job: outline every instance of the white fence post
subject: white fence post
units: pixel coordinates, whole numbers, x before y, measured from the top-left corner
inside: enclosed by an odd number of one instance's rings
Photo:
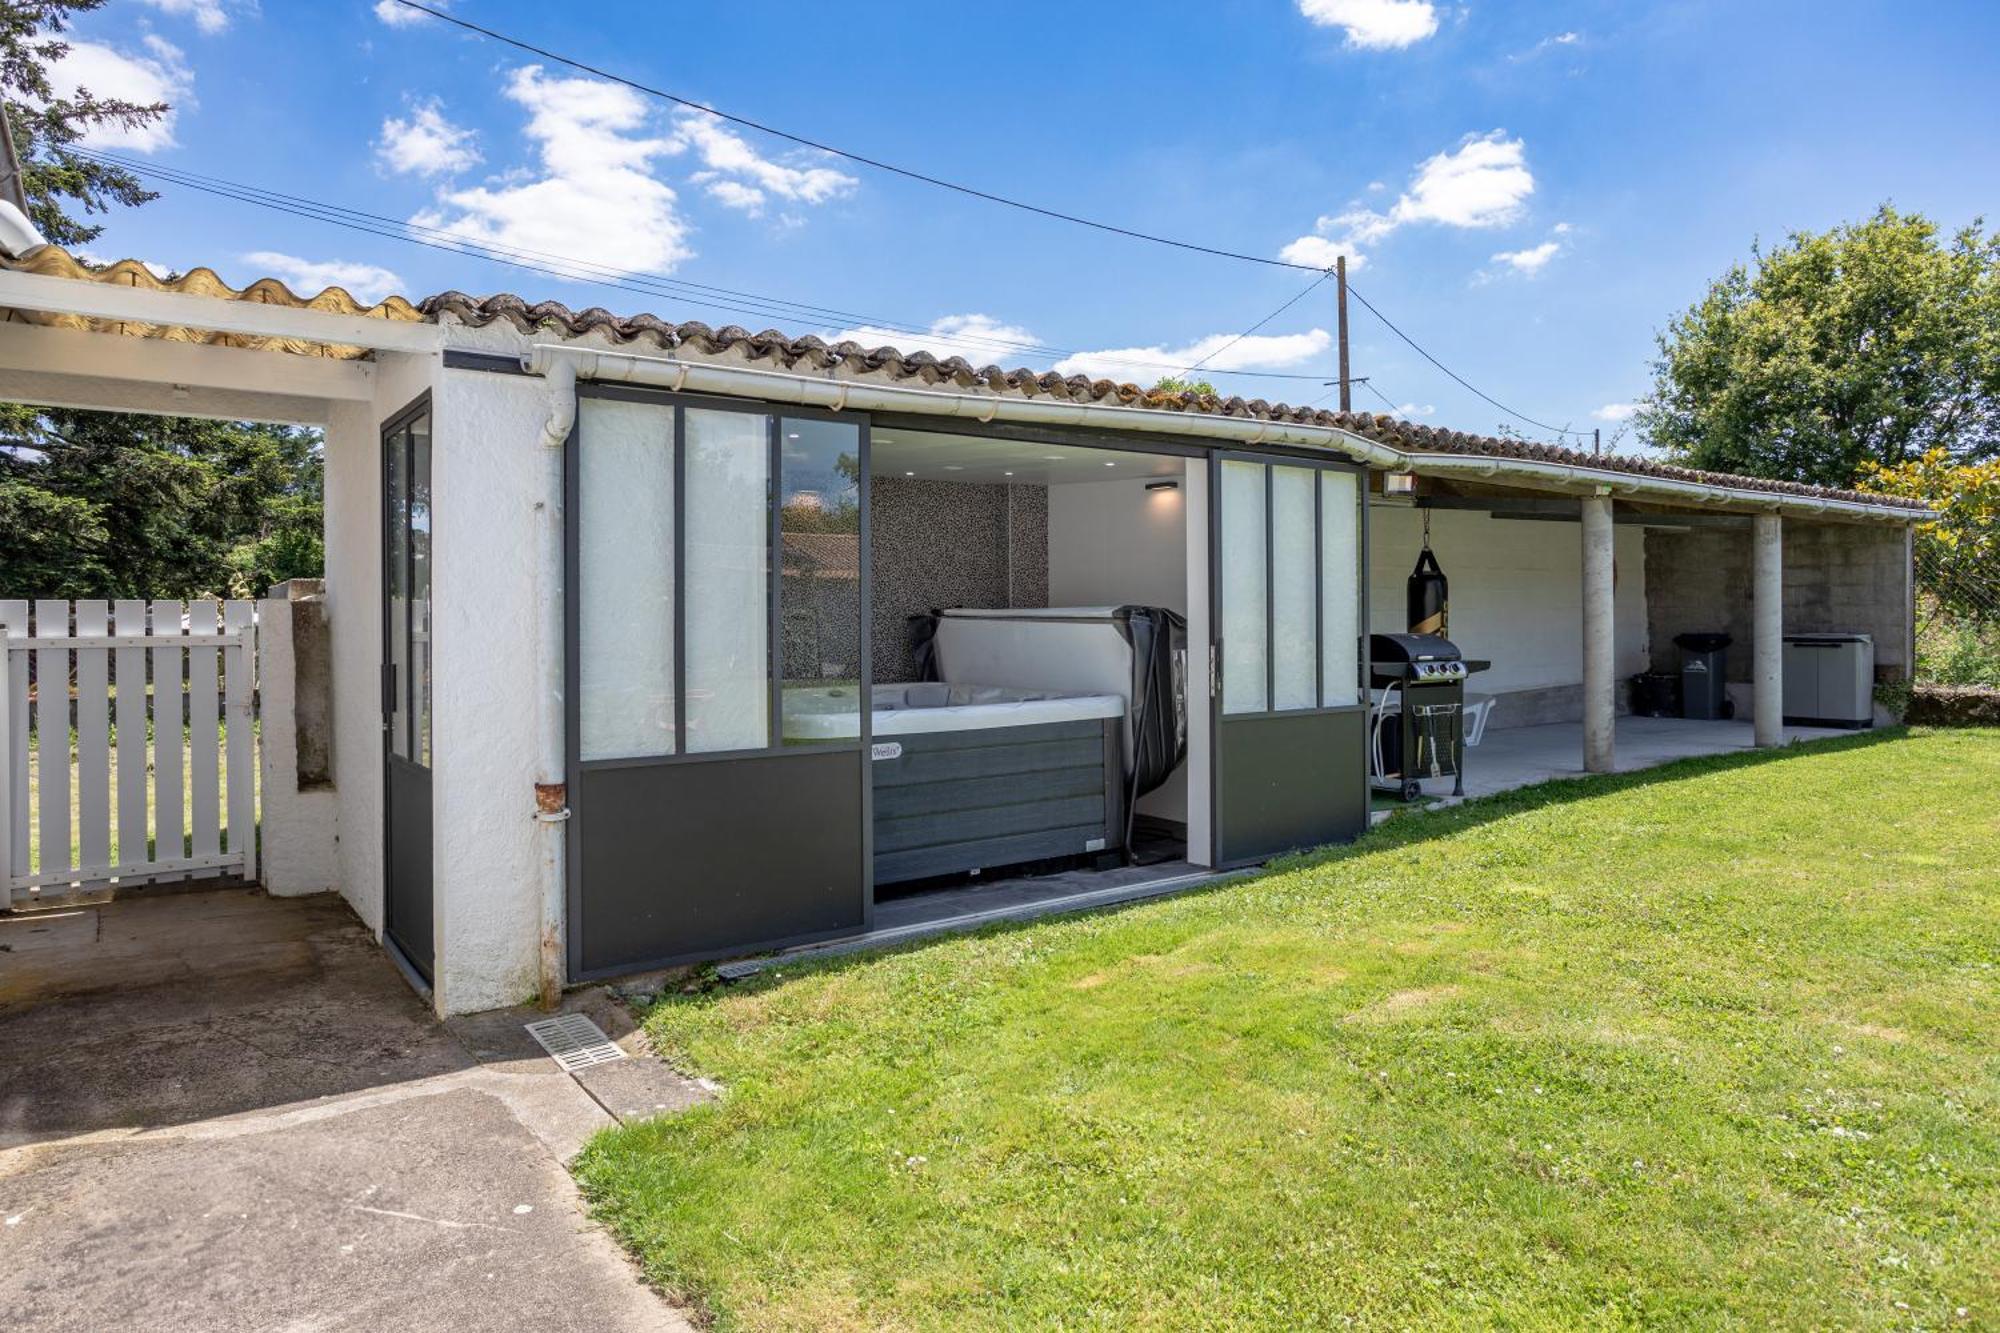
[[[227,775],[226,779],[229,852],[242,855],[240,874],[246,880],[257,879],[257,846],[255,792],[255,721],[252,664],[255,606],[250,601],[232,600],[224,605],[224,625],[236,640],[225,650],[226,730]]]

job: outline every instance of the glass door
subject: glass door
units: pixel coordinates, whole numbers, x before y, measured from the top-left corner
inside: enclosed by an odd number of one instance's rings
[[[408,409],[385,428],[383,436],[383,717],[385,780],[385,932],[412,966],[429,982],[433,967],[431,722],[432,522],[430,413],[427,401]]]
[[[1273,455],[1220,454],[1210,462],[1211,715],[1215,758],[1212,789],[1216,865],[1252,864],[1286,851],[1351,838],[1366,828],[1368,815],[1363,680],[1364,508],[1359,467]]]
[[[850,414],[815,414],[595,385],[583,387],[568,460],[571,852],[570,856],[570,974],[579,979],[709,958],[849,932],[866,924],[868,908],[867,424]]]

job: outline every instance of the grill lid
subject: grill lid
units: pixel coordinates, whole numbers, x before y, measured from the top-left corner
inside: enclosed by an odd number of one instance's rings
[[[1370,635],[1370,659],[1377,664],[1409,664],[1423,662],[1449,662],[1462,660],[1462,655],[1452,642],[1440,635],[1422,635],[1402,633],[1378,633]]]

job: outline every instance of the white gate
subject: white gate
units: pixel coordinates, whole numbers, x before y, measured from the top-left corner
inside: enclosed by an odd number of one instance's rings
[[[36,601],[0,601],[5,666],[0,672],[0,860],[8,890],[0,910],[60,904],[116,887],[228,875],[254,881],[257,871],[253,602],[247,601]]]

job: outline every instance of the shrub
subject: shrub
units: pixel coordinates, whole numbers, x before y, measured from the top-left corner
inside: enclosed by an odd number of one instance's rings
[[[1904,720],[1911,724],[1937,726],[2000,726],[2000,688],[1977,686],[1960,686],[1919,683],[1912,688],[1909,706]]]

